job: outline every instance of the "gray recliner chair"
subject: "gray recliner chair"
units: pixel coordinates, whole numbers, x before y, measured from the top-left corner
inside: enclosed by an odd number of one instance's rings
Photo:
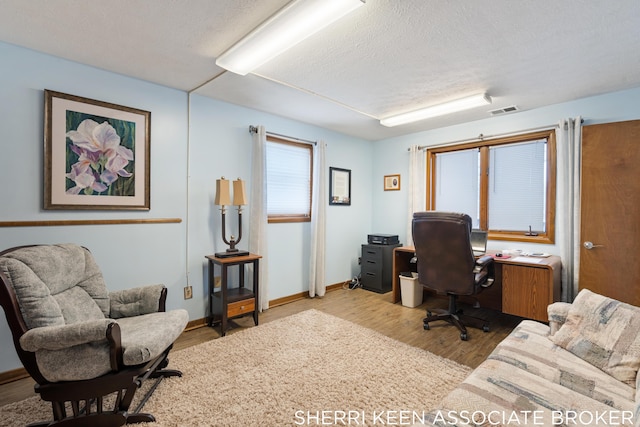
[[[54,419],[37,425],[84,425],[117,426],[129,423],[155,421],[152,415],[139,412],[162,378],[181,375],[180,371],[164,369],[168,366],[168,353],[188,322],[188,313],[182,309],[165,312],[167,290],[162,284],[114,292],[107,290],[102,274],[88,249],[71,244],[26,246],[9,249],[0,253],[0,300],[13,336],[15,348],[26,370],[36,382],[35,390],[43,400],[51,402]],[[129,410],[136,391],[147,378],[158,378],[134,410]],[[108,395],[116,396],[109,408],[106,403]]]

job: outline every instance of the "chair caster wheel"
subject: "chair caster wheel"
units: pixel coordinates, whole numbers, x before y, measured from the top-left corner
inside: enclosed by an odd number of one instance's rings
[[[428,323],[423,323],[423,329],[426,330],[430,330],[430,327]]]
[[[483,332],[489,332],[489,327],[488,325],[484,325],[482,328]]]
[[[461,333],[460,336],[461,340],[466,341],[468,340],[468,336],[467,333]]]
[[[428,317],[432,316],[432,312],[427,310],[426,315],[427,313],[427,317]]]

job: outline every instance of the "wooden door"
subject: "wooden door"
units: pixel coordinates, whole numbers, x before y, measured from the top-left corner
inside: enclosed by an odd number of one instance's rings
[[[640,120],[587,126],[583,127],[582,150],[581,193],[581,239],[579,287],[635,305],[640,306],[640,124]]]

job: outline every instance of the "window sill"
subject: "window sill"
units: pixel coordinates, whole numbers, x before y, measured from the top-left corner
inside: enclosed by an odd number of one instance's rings
[[[555,244],[554,237],[546,234],[542,234],[535,236],[528,236],[521,232],[511,232],[489,231],[488,239],[493,240],[512,241],[516,241],[528,243],[549,244]]]

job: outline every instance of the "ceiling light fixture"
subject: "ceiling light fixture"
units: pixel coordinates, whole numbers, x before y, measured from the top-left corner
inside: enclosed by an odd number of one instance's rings
[[[275,14],[261,24],[216,59],[216,65],[240,75],[245,75],[293,46],[364,4],[364,0],[295,0],[288,4]]]
[[[409,112],[390,117],[380,120],[381,125],[391,127],[418,121],[429,118],[448,114],[473,108],[484,105],[491,104],[492,100],[486,93],[479,94],[459,99],[445,103],[432,106],[422,109]]]

